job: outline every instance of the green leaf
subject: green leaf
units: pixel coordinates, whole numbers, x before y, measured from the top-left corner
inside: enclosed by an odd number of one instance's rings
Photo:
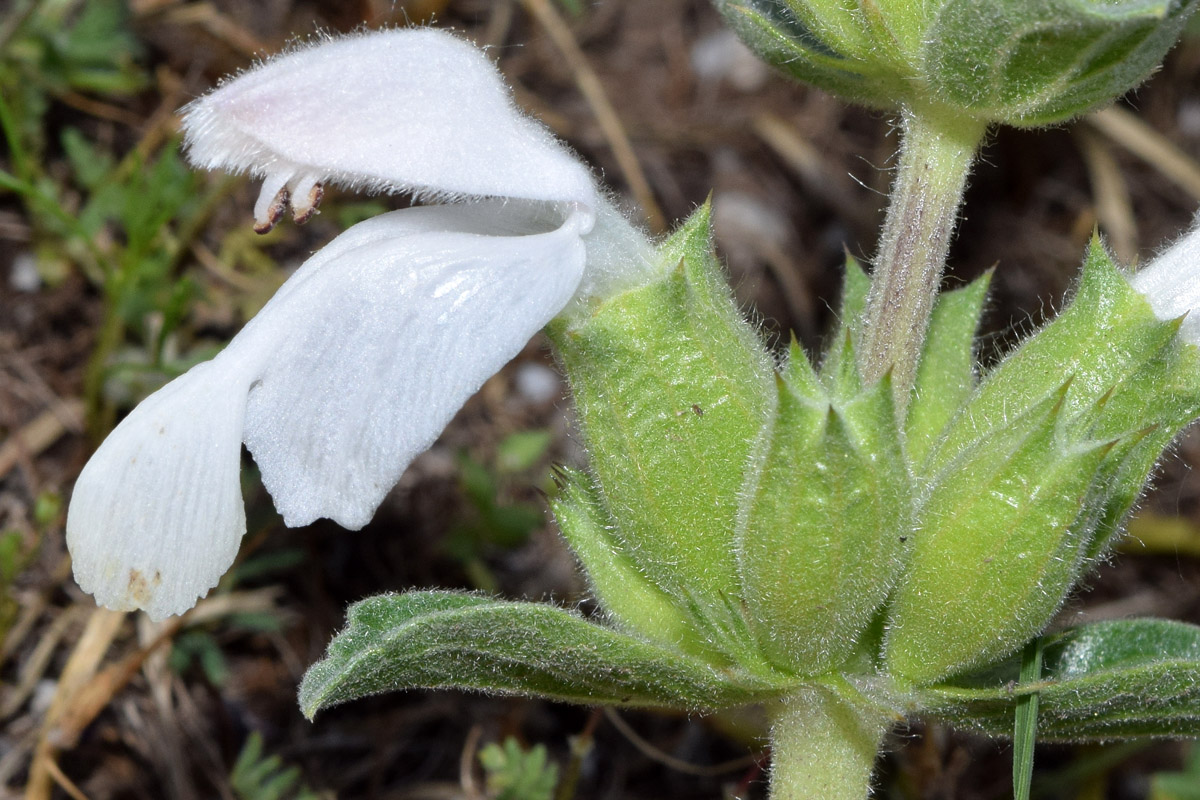
[[[1088,562],[1102,553],[1116,535],[1164,448],[1189,422],[1200,415],[1200,351],[1178,340],[1178,321],[1161,322],[1095,239],[1086,258],[1081,282],[1066,310],[1019,346],[984,377],[982,383],[923,461],[913,460],[917,474],[935,477],[968,451],[991,439],[1003,438],[1010,420],[1025,414],[1067,378],[1071,381],[1065,395],[1060,432],[1067,447],[1105,441],[1115,443],[1094,479],[1084,503],[1085,513],[1075,527],[1084,542],[1082,555]],[[909,447],[920,447],[913,436]]]
[[[1172,440],[1200,414],[1200,350],[1173,337],[1135,373],[1115,387],[1094,413],[1080,420],[1081,433],[1097,439],[1122,437],[1122,442],[1106,462],[1096,482],[1094,497],[1088,500],[1095,516],[1086,555],[1090,560],[1099,557],[1122,530],[1122,526],[1153,469]]]
[[[855,352],[858,341],[858,327],[865,311],[867,297],[870,287],[870,279],[854,259],[847,256],[843,286],[843,294],[838,314],[838,323],[831,338],[831,344],[821,363],[820,377],[831,394],[840,398],[848,398],[856,396],[862,388]]]
[[[439,592],[414,592],[370,598],[350,607],[346,628],[332,640],[325,658],[308,669],[300,688],[300,706],[309,719],[323,708],[372,694],[412,688],[456,688],[535,696],[590,705],[609,704],[704,709],[746,703],[778,694],[782,688],[740,672],[721,671],[681,652],[588,621],[577,614],[544,604],[497,601],[480,596]]]
[[[827,403],[828,394],[811,362],[793,335],[789,344],[786,363],[780,371],[780,375],[796,395],[815,403]]]
[[[907,452],[912,463],[921,465],[953,417],[966,402],[977,383],[974,341],[990,283],[991,271],[965,287],[940,294],[932,311],[905,423]]]
[[[458,459],[459,475],[462,488],[467,497],[476,509],[482,509],[489,508],[495,505],[499,487],[497,477],[487,466],[476,461],[463,452]]]
[[[1019,658],[1013,658],[979,673],[964,676],[919,691],[918,703],[924,712],[996,736],[1009,736],[1015,699],[1036,692],[1039,698],[1038,737],[1044,741],[1110,740],[1141,736],[1200,736],[1200,627],[1172,621],[1149,619],[1102,622],[1081,626],[1045,639],[1043,677],[1039,681],[1019,682]]]
[[[1189,756],[1183,770],[1179,772],[1158,772],[1152,777],[1149,800],[1200,800],[1200,746],[1192,743]]]
[[[1175,338],[1176,324],[1159,322],[1143,297],[1133,288],[1095,238],[1087,255],[1080,284],[1066,309],[1038,332],[1029,337],[986,375],[972,398],[952,422],[947,433],[924,464],[915,464],[923,475],[934,476],[967,449],[1002,433],[1014,417],[1024,414],[1071,379],[1062,410],[1064,419],[1079,418],[1086,423],[1104,406],[1103,400],[1125,384]],[[1155,409],[1157,402],[1144,400],[1149,387],[1142,383],[1135,384],[1142,397],[1142,421],[1121,433],[1145,427],[1145,411]],[[1116,439],[1117,432],[1110,429],[1106,432]]]
[[[793,0],[716,0],[715,4],[741,38],[767,62],[798,80],[805,81],[854,101],[878,108],[894,108],[912,94],[908,79],[913,71],[901,54],[904,43],[896,34],[897,20],[881,20],[877,3],[797,2]],[[911,9],[901,16],[913,16],[912,3],[906,3]]]
[[[896,427],[891,384],[887,377],[851,401],[815,402],[795,391],[786,379],[780,379],[777,415],[764,468],[755,486],[746,491],[744,524],[739,533],[737,549],[742,572],[746,609],[760,646],[775,665],[791,673],[814,676],[836,668],[849,657],[857,641],[887,597],[902,566],[911,527],[910,481]]]
[[[6,590],[8,586],[17,576],[25,565],[24,538],[20,531],[14,529],[0,531],[0,590]]]
[[[497,800],[551,800],[558,780],[558,766],[548,760],[546,746],[539,744],[524,752],[514,737],[509,736],[504,741],[503,746],[493,743],[486,746],[479,752],[479,759],[487,774],[486,782],[489,795]]]
[[[142,55],[143,45],[128,27],[128,9],[122,0],[88,0],[83,6],[79,17],[65,33],[59,30],[47,31],[48,41],[52,43],[53,53],[49,60],[61,70],[61,77],[71,88],[108,94],[127,94],[139,89],[146,84],[146,75],[133,61]]]
[[[497,446],[496,463],[497,472],[504,474],[526,471],[534,467],[544,457],[554,438],[553,434],[547,430],[535,430],[533,431],[519,431],[504,438]]]
[[[169,657],[169,664],[175,673],[182,673],[188,669],[193,662],[197,663],[208,681],[215,686],[223,686],[229,676],[229,669],[224,654],[213,635],[203,629],[188,630],[175,638]]]
[[[61,136],[61,143],[75,178],[81,187],[90,191],[96,191],[110,176],[114,163],[111,154],[101,150],[76,128],[70,127],[64,130]]]
[[[53,490],[42,490],[35,499],[33,517],[35,524],[40,528],[45,528],[59,521],[63,511],[63,497],[57,492]]]
[[[579,17],[584,13],[585,7],[584,0],[559,0],[559,3],[568,14],[573,17]]]
[[[319,795],[302,783],[302,773],[297,766],[286,767],[279,756],[264,756],[262,736],[258,731],[253,731],[247,739],[230,773],[230,785],[238,800],[319,800]]]

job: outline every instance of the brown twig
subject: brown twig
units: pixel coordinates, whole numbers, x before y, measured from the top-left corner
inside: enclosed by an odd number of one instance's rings
[[[20,666],[16,683],[5,693],[3,702],[0,706],[0,719],[5,719],[16,713],[33,693],[49,665],[55,652],[70,628],[79,618],[82,608],[74,606],[64,610],[50,622]]]
[[[1112,250],[1123,263],[1130,264],[1136,258],[1138,247],[1137,227],[1127,184],[1108,144],[1095,130],[1084,126],[1080,126],[1073,130],[1087,168],[1094,201],[1096,217],[1108,237]]]
[[[51,800],[54,768],[51,763],[55,760],[59,749],[54,736],[59,721],[71,707],[79,690],[91,680],[125,618],[125,614],[97,608],[91,615],[59,678],[56,691],[42,724],[25,789],[25,800]]]
[[[10,436],[0,447],[0,478],[4,477],[22,458],[36,456],[49,447],[68,431],[81,431],[83,406],[81,400],[73,399],[61,402],[43,412]]]
[[[625,178],[644,213],[651,231],[659,235],[667,230],[666,218],[655,199],[649,183],[639,163],[628,136],[599,79],[576,40],[566,22],[549,0],[521,0],[523,6],[542,26],[570,68],[577,86],[592,110]]]
[[[1151,128],[1142,120],[1130,112],[1114,106],[1094,113],[1084,119],[1087,123],[1157,169],[1162,175],[1190,194],[1195,199],[1200,200],[1200,165],[1164,136]]]
[[[74,800],[88,800],[87,796],[82,792],[77,785],[66,776],[56,762],[51,760],[46,763],[46,767],[55,783],[67,793]]]
[[[200,2],[169,9],[163,13],[164,20],[173,24],[198,26],[245,57],[253,59],[273,50],[269,43],[259,39],[241,25],[222,13],[211,2]]]
[[[713,765],[698,765],[676,758],[656,747],[642,737],[611,707],[605,707],[604,712],[609,722],[639,750],[648,757],[682,773],[702,777],[714,777],[755,764],[762,757],[758,754],[753,754]]]
[[[865,204],[855,197],[846,179],[829,168],[829,159],[788,121],[770,112],[762,112],[752,119],[753,130],[792,171],[799,179],[805,189],[826,204],[858,230],[875,229],[878,225],[878,215],[869,204]]]
[[[182,626],[186,617],[172,617],[162,624],[153,641],[106,667],[72,693],[68,707],[58,715],[50,737],[56,747],[66,749],[74,746],[82,732],[141,668],[147,657],[158,648],[173,639]]]
[[[603,715],[603,710],[598,707],[593,709],[583,729],[578,735],[570,737],[570,758],[554,795],[554,800],[573,800],[578,785],[582,770],[583,762],[594,746],[594,733]]]
[[[459,768],[460,784],[463,795],[468,800],[480,800],[484,797],[475,775],[475,763],[478,745],[483,733],[482,726],[474,724],[469,731],[460,754]]]

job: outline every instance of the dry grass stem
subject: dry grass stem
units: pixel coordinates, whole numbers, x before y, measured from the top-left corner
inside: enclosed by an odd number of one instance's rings
[[[611,707],[604,707],[604,713],[609,722],[641,752],[649,758],[659,762],[678,772],[690,775],[705,777],[716,777],[736,770],[749,768],[762,759],[762,754],[753,754],[712,765],[700,765],[691,763],[675,757],[656,747],[645,739]]]
[[[645,216],[650,230],[657,235],[667,231],[666,218],[654,197],[653,191],[643,171],[620,119],[608,98],[606,91],[562,16],[549,0],[521,0],[524,7],[542,26],[566,62],[579,88],[592,110],[627,182]]]
[[[71,399],[60,402],[43,412],[9,436],[0,447],[0,478],[4,477],[22,458],[33,458],[55,443],[61,436],[68,432],[77,433],[82,431],[83,403],[78,399]]]
[[[1200,201],[1200,164],[1164,136],[1131,112],[1116,106],[1112,106],[1092,114],[1086,118],[1087,123],[1157,169],[1163,176],[1190,194],[1194,200]]]
[[[1128,186],[1108,143],[1096,133],[1085,126],[1078,126],[1074,132],[1087,167],[1095,205],[1095,212],[1101,228],[1107,236],[1109,245],[1119,260],[1125,264],[1132,264],[1136,258],[1138,250],[1137,227]]]

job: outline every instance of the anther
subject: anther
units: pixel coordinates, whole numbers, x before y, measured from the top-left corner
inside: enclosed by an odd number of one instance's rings
[[[256,220],[254,227],[255,232],[261,235],[270,232],[283,217],[290,206],[290,194],[285,186],[278,191],[267,209],[264,217]]]

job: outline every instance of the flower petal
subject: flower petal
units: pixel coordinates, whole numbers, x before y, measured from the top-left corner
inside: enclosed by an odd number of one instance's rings
[[[1200,309],[1200,227],[1190,232],[1130,278],[1131,285],[1146,297],[1158,318],[1164,320],[1176,319],[1185,315],[1179,333],[1187,341],[1200,346],[1200,313],[1193,313]]]
[[[75,485],[67,518],[67,539],[77,583],[101,605],[118,610],[145,609],[154,620],[185,611],[210,589],[233,562],[246,526],[239,478],[242,425],[250,378],[234,358],[219,359],[198,365],[145,400],[114,430],[88,462]]]
[[[286,523],[295,526],[326,516],[351,529],[364,525],[415,455],[427,448],[465,400],[568,303],[580,283],[586,254],[579,230],[591,225],[591,214],[580,210],[546,233],[545,206],[513,201],[411,209],[389,213],[354,226],[309,260],[220,355],[168,384],[137,407],[103,443],[75,483],[66,533],[78,583],[102,605],[121,610],[143,608],[155,619],[188,610],[234,561],[245,526],[239,479],[241,440],[245,440]]]
[[[276,57],[230,81],[185,108],[183,125],[192,162],[207,168],[246,171],[269,179],[259,209],[259,222],[281,188],[288,187],[293,197],[306,186],[329,181],[356,188],[449,196],[491,196],[593,204],[594,190],[588,170],[542,127],[519,112],[494,65],[474,46],[442,30],[410,28],[365,33],[311,44]]]
[[[356,225],[311,259],[256,319],[257,327],[246,331],[271,357],[250,392],[244,437],[280,513],[291,527],[325,516],[352,530],[364,526],[412,459],[430,445],[468,397],[568,303],[581,280],[585,256],[576,215],[551,232],[511,236],[512,230],[530,226],[529,209],[515,203],[486,202],[469,206],[425,207],[393,212]]]

